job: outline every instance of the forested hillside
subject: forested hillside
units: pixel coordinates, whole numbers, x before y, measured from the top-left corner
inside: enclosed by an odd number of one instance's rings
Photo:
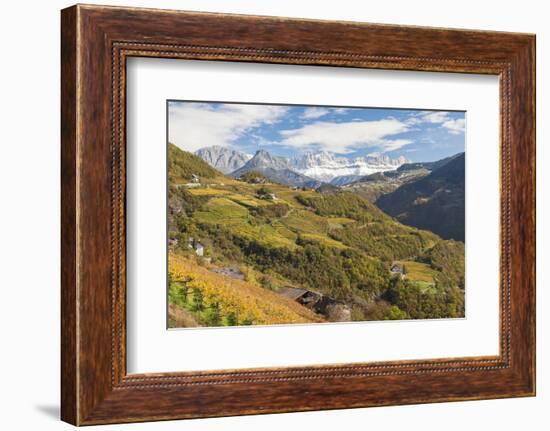
[[[391,193],[383,194],[377,199],[376,204],[383,210],[405,224],[432,231],[446,239],[453,239],[465,242],[465,155],[463,153],[436,169],[428,175],[418,180],[403,185]]]
[[[169,152],[169,178],[170,326],[207,326],[306,322],[341,320],[332,309],[349,311],[349,320],[371,320],[448,317],[462,317],[464,313],[464,251],[462,243],[444,240],[434,233],[404,225],[384,213],[371,202],[355,193],[333,187],[316,190],[278,184],[261,173],[249,171],[239,179],[224,176],[197,157],[170,145]],[[327,307],[307,308],[304,297],[322,298]]]

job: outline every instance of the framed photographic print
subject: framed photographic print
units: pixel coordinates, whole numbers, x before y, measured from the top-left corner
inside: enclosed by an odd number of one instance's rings
[[[465,246],[465,112],[204,102],[168,100],[168,276],[169,328],[176,328],[416,319],[465,318]],[[430,162],[410,162],[405,155]],[[431,144],[433,138],[446,141]]]
[[[534,35],[80,5],[62,10],[62,420],[79,425],[359,407],[535,395],[535,124]]]

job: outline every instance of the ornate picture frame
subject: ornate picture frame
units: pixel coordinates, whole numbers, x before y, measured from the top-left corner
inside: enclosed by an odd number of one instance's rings
[[[68,423],[82,425],[330,409],[527,396],[535,395],[535,35],[523,34],[264,17],[79,5],[62,10],[61,44],[62,190],[62,382],[61,418]],[[126,60],[131,57],[145,57],[377,69],[488,74],[500,77],[500,221],[500,289],[500,354],[488,357],[472,357],[216,371],[128,374],[126,370],[126,74]]]

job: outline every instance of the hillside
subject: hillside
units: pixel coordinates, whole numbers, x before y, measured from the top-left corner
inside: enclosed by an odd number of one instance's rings
[[[428,175],[432,172],[448,163],[461,154],[457,154],[446,158],[431,162],[410,162],[400,165],[397,169],[379,172],[346,181],[342,184],[344,189],[351,191],[375,203],[380,196],[393,192],[404,185],[418,180]]]
[[[454,155],[438,160],[430,162],[409,162],[402,165],[396,170],[399,172],[412,171],[420,169],[424,169],[431,172],[442,167],[454,159],[461,156],[464,153],[459,153]]]
[[[436,169],[428,175],[417,180],[404,184],[392,192],[382,195],[377,199],[376,203],[383,211],[395,217],[401,222],[405,224],[434,232],[446,239],[452,239],[464,241],[465,237],[465,155],[462,153]]]
[[[429,174],[431,172],[423,168],[413,170],[399,171],[398,170],[376,173],[361,178],[344,186],[343,189],[354,193],[372,202],[376,202],[379,197],[385,194],[391,193],[403,185],[421,178]]]
[[[221,311],[223,291],[212,288],[240,276],[255,293],[266,292],[265,299],[295,291],[325,297],[324,301],[349,311],[351,320],[373,320],[397,318],[413,318],[429,305],[434,316],[454,317],[463,316],[463,292],[456,276],[445,275],[463,273],[463,254],[454,254],[452,259],[440,259],[437,265],[430,259],[430,251],[437,248],[448,252],[447,242],[433,233],[404,225],[387,215],[371,202],[352,192],[335,188],[315,190],[297,188],[274,182],[256,171],[240,180],[224,176],[210,167],[202,160],[175,148],[170,152],[177,158],[169,162],[171,183],[169,189],[169,230],[170,256],[186,268],[185,284],[195,281],[219,296],[219,301],[213,298],[215,316],[189,315],[189,310],[171,300],[173,315],[179,316],[179,321],[195,325],[235,325],[235,317]],[[403,300],[389,294],[397,285],[418,291],[413,301],[404,305]],[[396,274],[391,270],[395,262],[406,262],[411,269],[410,276]],[[311,309],[292,301],[292,307],[300,307],[299,315],[311,319]],[[266,321],[257,317],[250,321],[237,318],[238,324],[256,324]],[[330,320],[330,316],[316,310],[314,317],[320,321]],[[171,289],[182,290],[182,283],[172,278]],[[198,183],[187,183],[187,178],[194,175],[200,178]],[[450,301],[454,307],[452,312],[445,306]],[[195,266],[194,277],[188,275]],[[289,302],[278,302],[282,308]],[[237,283],[240,289],[245,289],[244,285]],[[238,295],[237,302],[245,300]]]
[[[178,183],[190,181],[193,175],[206,178],[212,178],[223,175],[220,172],[213,168],[207,163],[197,156],[182,150],[176,146],[169,143],[168,146],[168,174],[170,183]]]
[[[324,320],[308,309],[285,297],[258,286],[254,282],[227,277],[212,271],[212,267],[198,265],[195,259],[186,259],[171,253],[169,259],[170,277],[171,283],[169,293],[170,302],[176,308],[169,313],[169,317],[172,321],[170,327],[178,327],[178,309],[188,312],[187,318],[193,319],[197,327],[206,324],[220,326],[228,326],[245,325],[253,323],[261,324],[304,323],[322,322]]]

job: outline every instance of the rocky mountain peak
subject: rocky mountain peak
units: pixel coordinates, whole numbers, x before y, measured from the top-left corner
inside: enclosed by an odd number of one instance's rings
[[[278,156],[273,155],[264,149],[259,149],[255,154],[250,160],[246,163],[247,167],[263,167],[272,168],[276,170],[284,169],[288,169],[290,166],[288,159]]]
[[[213,167],[226,174],[242,167],[252,156],[248,154],[227,147],[223,147],[218,145],[215,145],[199,149],[195,154],[201,158]]]

